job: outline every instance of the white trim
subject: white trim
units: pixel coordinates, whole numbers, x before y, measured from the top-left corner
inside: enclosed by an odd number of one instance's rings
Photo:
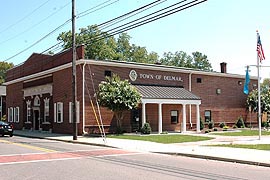
[[[69,102],[69,123],[73,123],[73,106],[72,108],[73,103],[71,102]],[[80,104],[78,100],[76,103],[77,103],[76,106],[76,118],[77,122],[75,123],[79,123],[80,121],[79,116],[80,118],[80,110],[79,112],[80,106],[79,108]]]
[[[45,98],[44,101],[44,118],[43,116],[44,120],[43,118],[43,123],[50,122],[46,120],[46,111],[47,109],[49,114],[48,115],[49,118],[50,112],[50,106],[49,101],[50,103],[50,98]],[[45,105],[48,103],[48,106]]]
[[[14,117],[13,111],[13,107],[9,107],[8,110],[8,122],[13,122],[13,117],[14,119],[13,115]]]
[[[26,102],[27,108],[25,109],[27,109],[26,113],[27,117],[26,122],[29,122],[27,123],[32,122],[28,119],[31,117],[31,101],[29,100],[27,101]]]
[[[48,77],[51,77],[52,75],[53,74],[48,74],[48,75],[37,77],[32,79],[26,80],[25,79],[24,83],[30,82],[41,79]]]
[[[48,94],[52,95],[52,93],[53,89],[52,84],[44,84],[46,85],[42,85],[28,88],[23,89],[24,95],[24,97],[31,96],[31,97],[44,94],[48,93]]]
[[[146,99],[142,98],[141,101],[141,103],[151,103],[160,104],[158,103],[167,104],[186,104],[199,105],[201,104],[201,100],[188,100],[172,99]]]
[[[56,105],[56,122],[59,123],[63,123],[63,102],[57,102]],[[58,114],[60,114],[60,120],[58,115]]]
[[[166,71],[170,72],[185,73],[199,74],[203,75],[216,76],[226,77],[239,78],[244,79],[245,77],[245,75],[232,74],[216,72],[211,72],[203,71],[181,67],[169,66],[152,64],[136,63],[133,62],[117,61],[112,60],[108,61],[92,60],[80,59],[77,64],[79,63],[80,64],[84,63],[89,64],[104,66],[120,67],[131,68],[144,69],[149,70]],[[250,78],[255,80],[258,78],[256,77],[252,77]]]
[[[230,74],[226,73],[214,72],[210,72],[202,71],[191,69],[172,66],[168,66],[152,64],[134,63],[130,62],[118,61],[102,61],[83,59],[81,59],[76,61],[76,65],[83,64],[90,64],[104,66],[118,67],[133,68],[151,70],[166,71],[170,72],[187,73],[197,74],[213,76],[215,76],[237,78],[245,79],[245,75]],[[59,66],[55,67],[51,69],[47,70],[37,73],[26,76],[6,82],[2,85],[8,85],[23,81],[27,81],[32,79],[42,77],[40,76],[45,76],[64,69],[72,67],[72,62]],[[251,76],[250,79],[255,80],[257,80],[257,77],[255,77]]]
[[[54,104],[54,121],[56,124],[57,120],[57,106],[56,108],[57,104],[55,102]]]
[[[15,123],[19,123],[19,107],[15,107],[14,110],[14,121]]]
[[[16,79],[15,79],[11,81],[5,82],[4,85],[8,85],[23,81],[26,81],[34,78],[38,78],[38,77],[47,75],[61,70],[71,67],[72,63],[71,62],[60,66],[58,66],[56,67],[48,70],[42,71],[38,73],[33,74],[26,76]]]

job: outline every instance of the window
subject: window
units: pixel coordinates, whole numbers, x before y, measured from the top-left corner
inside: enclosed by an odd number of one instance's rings
[[[197,83],[202,83],[202,79],[201,78],[197,78]]]
[[[106,69],[104,73],[105,77],[107,77],[105,76],[111,77],[111,71],[107,70]]]
[[[26,103],[27,105],[27,122],[30,122],[31,114],[31,101],[28,100]]]
[[[8,109],[8,122],[13,122],[13,109],[14,108],[10,107]]]
[[[205,110],[205,114],[204,112],[205,116],[205,122],[210,122],[211,120],[211,111],[209,110]]]
[[[40,99],[37,95],[34,100],[34,106],[40,106]]]
[[[49,122],[49,98],[45,98],[44,101],[44,122]]]
[[[63,104],[62,102],[58,102],[54,104],[54,122],[61,123],[63,122]]]
[[[14,110],[14,122],[18,123],[19,121],[19,107],[15,107]]]
[[[69,123],[73,123],[73,106],[72,108],[73,103],[71,102],[69,102]],[[78,124],[80,122],[79,119],[80,116],[78,115],[80,114],[79,109],[80,109],[79,106],[80,105],[79,102],[78,100],[76,104],[77,105],[76,108],[76,112],[77,110],[76,115],[76,120]]]
[[[174,124],[178,123],[178,111],[176,110],[171,110],[171,123]]]

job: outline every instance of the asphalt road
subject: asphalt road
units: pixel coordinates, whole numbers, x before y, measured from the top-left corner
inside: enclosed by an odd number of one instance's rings
[[[188,179],[192,180],[203,179],[214,179],[230,180],[255,179],[266,180],[270,179],[270,173],[269,168],[264,167],[214,161],[202,159],[196,159],[184,157],[148,153],[134,152],[118,149],[103,147],[76,144],[40,139],[35,139],[19,137],[0,137],[0,177],[4,180],[45,180],[50,179],[77,180],[101,180],[105,179],[114,180],[153,180],[175,180]]]

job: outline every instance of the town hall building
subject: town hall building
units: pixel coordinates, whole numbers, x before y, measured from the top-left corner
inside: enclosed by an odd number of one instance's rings
[[[191,130],[200,132],[200,119],[205,123],[212,121],[216,124],[223,122],[230,124],[234,124],[238,117],[242,116],[247,121],[249,117],[245,105],[247,96],[243,92],[243,88],[246,76],[227,73],[226,63],[221,63],[221,72],[210,72],[193,69],[168,66],[157,64],[148,64],[108,60],[97,60],[85,59],[84,50],[84,45],[77,47],[76,73],[77,91],[77,112],[78,134],[86,134],[99,133],[101,124],[107,133],[114,133],[116,130],[116,120],[112,112],[106,108],[98,105],[96,98],[99,84],[104,81],[106,76],[119,75],[122,80],[126,79],[137,88],[142,98],[138,108],[124,113],[124,118],[122,124],[123,129],[127,132],[134,132],[139,130],[145,122],[149,122],[153,131],[160,133],[167,131],[183,132]],[[6,83],[6,101],[7,117],[8,121],[13,123],[15,129],[27,129],[35,131],[47,131],[57,133],[73,133],[72,114],[72,50],[67,50],[56,55],[40,54],[33,53],[24,63],[11,69],[7,72]],[[252,77],[249,86],[251,90],[257,87],[257,78]]]

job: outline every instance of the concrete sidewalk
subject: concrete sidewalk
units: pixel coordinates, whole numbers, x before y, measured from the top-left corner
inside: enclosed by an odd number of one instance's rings
[[[165,144],[152,142],[133,140],[120,139],[108,138],[104,139],[99,137],[90,137],[78,136],[78,139],[74,141],[72,135],[54,134],[56,133],[39,132],[24,130],[25,131],[15,130],[13,135],[21,136],[54,140],[68,142],[85,144],[102,146],[106,146],[118,148],[135,151],[159,153],[177,155],[200,158],[225,161],[229,162],[233,162],[263,166],[270,167],[270,151],[247,149],[220,147],[207,146],[207,145],[226,144],[270,144],[270,136],[262,136],[260,141],[257,136],[243,137],[234,137],[209,135],[204,134],[199,136],[205,136],[214,137],[214,139],[206,141],[192,142],[185,143]],[[195,134],[189,134],[192,135],[197,135]]]

